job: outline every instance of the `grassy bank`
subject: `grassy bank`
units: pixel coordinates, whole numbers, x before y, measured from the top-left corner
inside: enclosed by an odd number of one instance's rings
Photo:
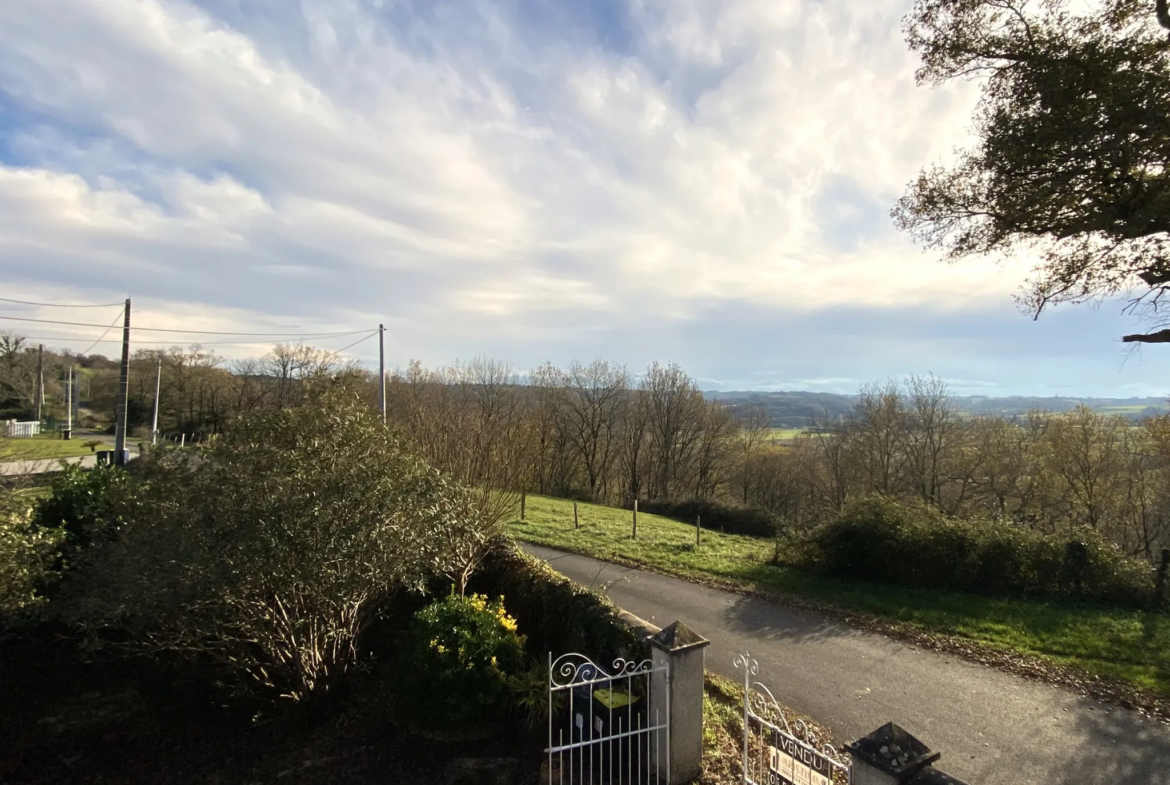
[[[683,577],[710,580],[768,594],[808,599],[850,611],[860,612],[916,630],[976,641],[998,651],[1025,655],[1117,680],[1170,698],[1170,614],[1060,603],[995,599],[968,594],[939,592],[871,583],[835,580],[772,564],[772,543],[747,537],[703,531],[701,544],[695,548],[695,527],[651,515],[638,515],[638,539],[631,539],[631,512],[590,504],[578,504],[580,529],[573,528],[573,502],[529,495],[525,522],[513,521],[508,528],[518,539],[600,558],[644,564],[656,570]]]

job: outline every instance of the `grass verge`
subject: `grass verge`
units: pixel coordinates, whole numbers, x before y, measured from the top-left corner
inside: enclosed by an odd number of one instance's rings
[[[14,461],[43,460],[90,455],[93,451],[84,443],[90,439],[75,438],[65,441],[55,434],[47,435],[37,437],[18,439],[6,439],[0,447],[0,461]]]
[[[813,575],[791,567],[772,564],[773,546],[769,541],[717,532],[702,532],[699,546],[695,545],[695,527],[652,515],[638,514],[638,539],[632,539],[631,511],[583,503],[578,504],[579,529],[573,526],[573,502],[529,495],[525,521],[514,520],[508,528],[517,539],[611,561],[647,567],[655,571],[813,607],[853,623],[1025,675],[1063,684],[1170,719],[1170,614],[1109,607],[1002,599],[862,582],[851,582]]]

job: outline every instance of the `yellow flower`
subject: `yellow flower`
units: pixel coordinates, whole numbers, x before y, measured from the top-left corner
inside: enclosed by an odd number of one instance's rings
[[[491,666],[494,668],[498,668],[498,664],[497,657],[492,655],[491,660]]]

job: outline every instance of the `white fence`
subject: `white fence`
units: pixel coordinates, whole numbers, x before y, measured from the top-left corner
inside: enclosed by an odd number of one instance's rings
[[[40,422],[35,421],[21,422],[11,420],[4,423],[4,436],[12,438],[27,438],[39,435],[41,426]]]
[[[653,700],[653,681],[661,678],[664,685],[669,675],[669,662],[657,666],[649,660],[639,662],[617,659],[611,674],[580,654],[565,654],[553,661],[550,653],[548,694],[549,704],[549,739],[543,782],[554,785],[664,785],[670,781],[669,689],[666,693],[665,713],[657,708],[658,702]]]

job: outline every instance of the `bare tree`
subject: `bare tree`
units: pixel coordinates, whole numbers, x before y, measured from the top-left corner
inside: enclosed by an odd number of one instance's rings
[[[597,359],[587,366],[575,361],[570,366],[566,377],[568,388],[564,397],[564,420],[568,436],[571,440],[583,467],[589,495],[593,498],[603,495],[617,449],[616,436],[623,397],[629,387],[629,375],[625,368]]]

